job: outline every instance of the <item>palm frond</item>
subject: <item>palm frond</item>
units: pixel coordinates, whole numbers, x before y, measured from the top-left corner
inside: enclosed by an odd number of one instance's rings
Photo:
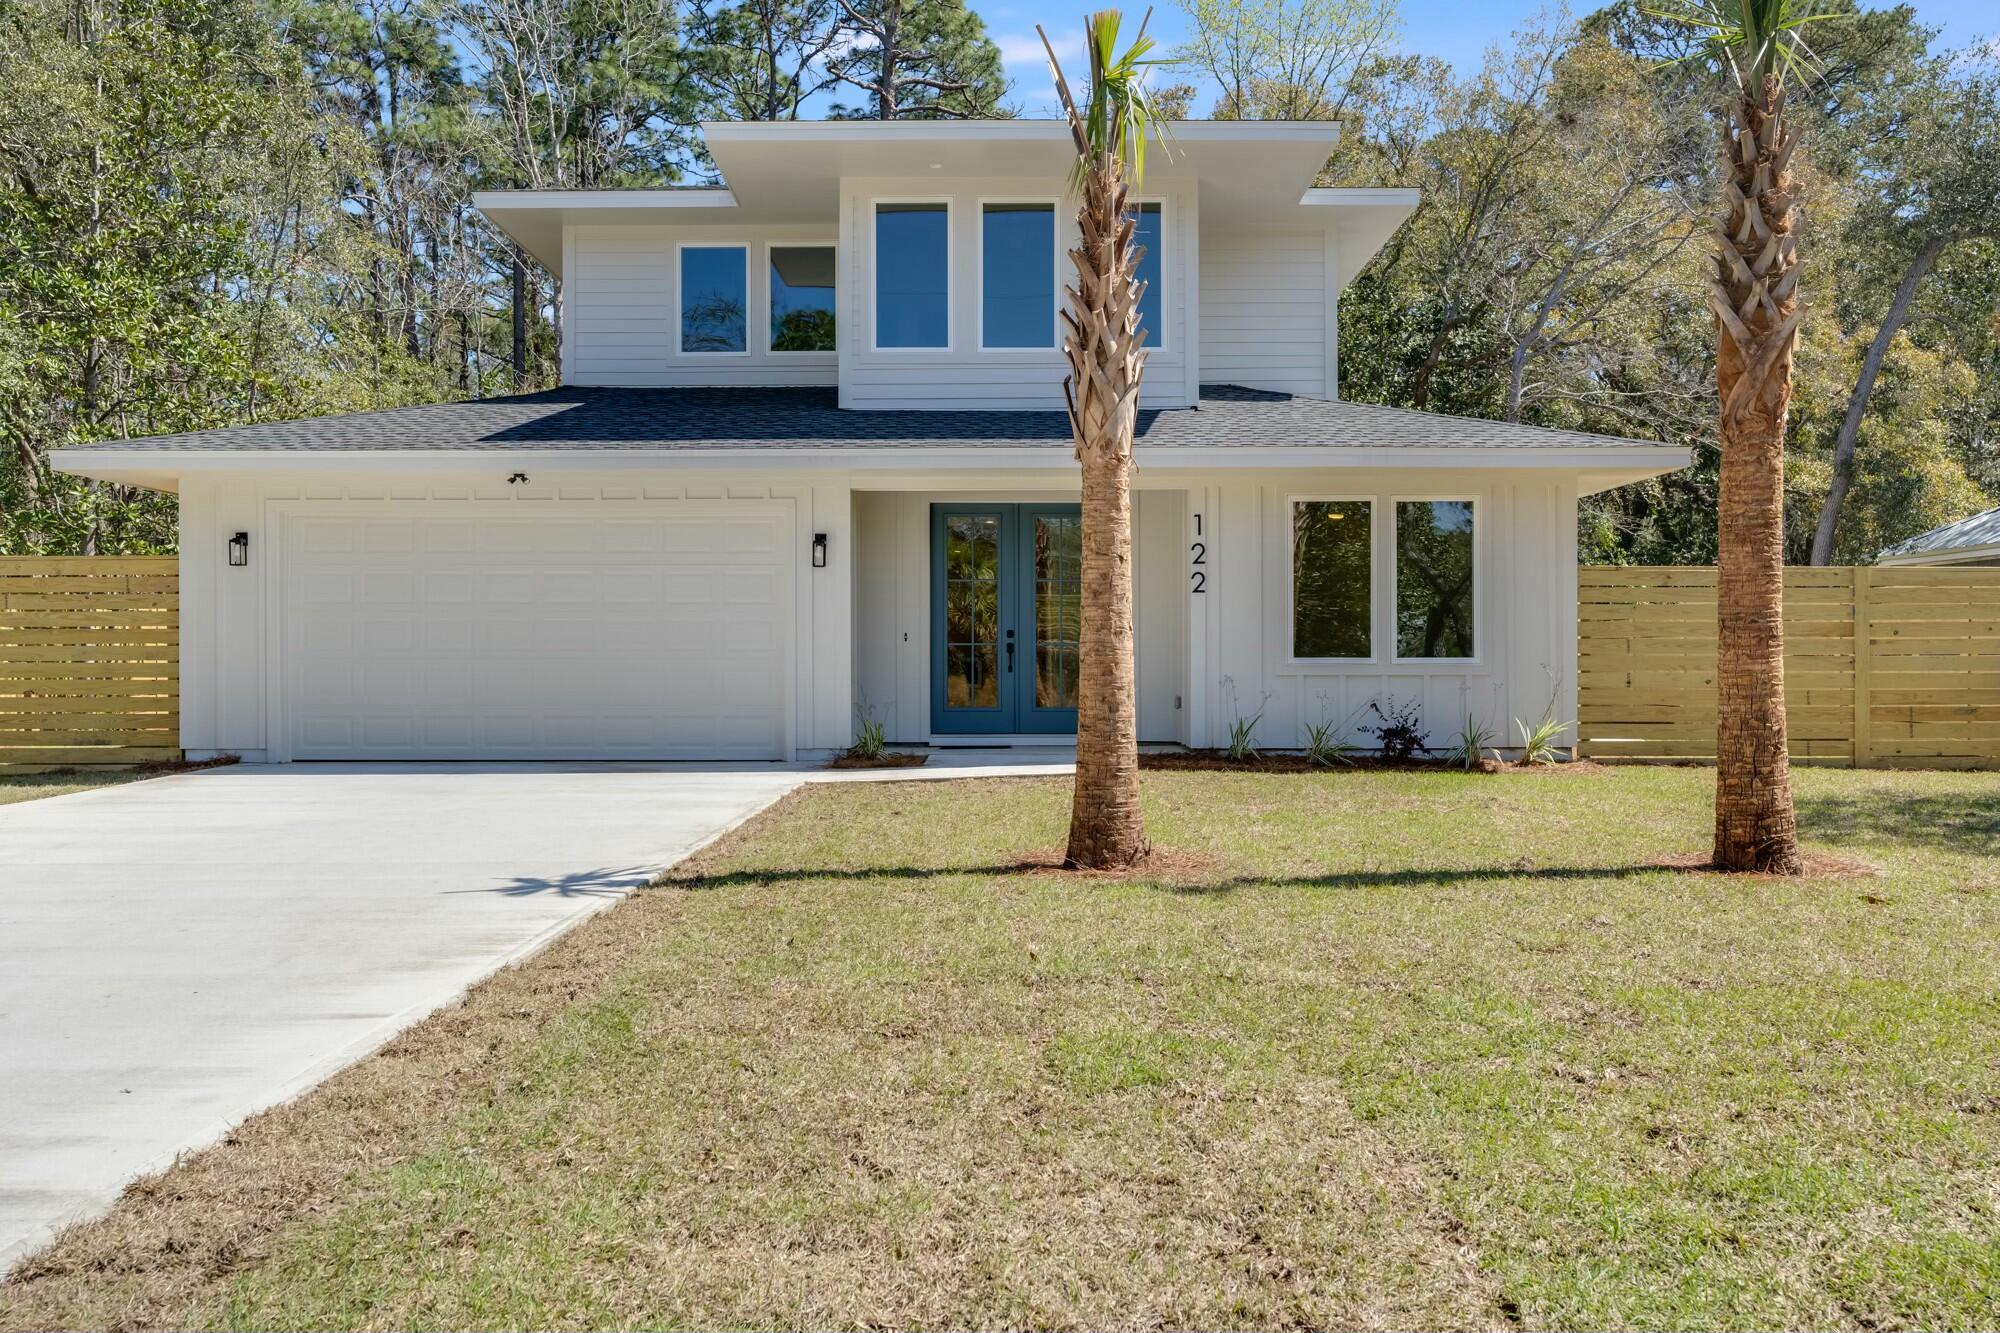
[[[1729,69],[1740,86],[1747,88],[1769,77],[1810,81],[1824,68],[1803,37],[1803,30],[1811,24],[1846,17],[1842,12],[1819,10],[1820,0],[1693,0],[1690,4],[1665,8],[1641,7],[1646,16],[1706,32],[1708,53]]]
[[[1078,107],[1047,35],[1037,26],[1048,56],[1056,87],[1077,142],[1078,157],[1071,170],[1071,187],[1080,191],[1091,158],[1108,155],[1120,158],[1134,186],[1143,179],[1147,138],[1157,138],[1168,151],[1171,140],[1168,122],[1159,116],[1144,81],[1151,67],[1175,63],[1171,58],[1151,56],[1157,44],[1146,32],[1151,17],[1149,8],[1134,41],[1121,55],[1116,48],[1123,14],[1114,9],[1094,12],[1086,18],[1087,102]]]

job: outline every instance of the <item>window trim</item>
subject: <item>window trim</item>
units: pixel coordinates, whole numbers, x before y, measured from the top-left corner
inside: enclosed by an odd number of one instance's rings
[[[1484,665],[1485,629],[1486,619],[1482,593],[1486,580],[1481,497],[1464,493],[1423,493],[1389,495],[1389,549],[1388,553],[1390,664],[1400,666],[1422,666],[1475,667]],[[1399,520],[1398,507],[1404,503],[1464,503],[1471,508],[1473,517],[1472,552],[1473,655],[1461,657],[1405,657],[1401,655],[1398,638],[1400,592],[1397,561]]]
[[[764,241],[764,296],[762,314],[763,329],[760,344],[764,356],[784,359],[808,357],[837,358],[840,345],[839,264],[839,247],[837,238],[819,239],[787,239]],[[770,346],[775,326],[773,319],[770,272],[775,263],[773,252],[782,249],[813,249],[824,248],[834,251],[836,280],[834,313],[836,330],[836,346],[831,350],[778,350]]]
[[[1044,353],[1061,351],[1062,263],[1065,247],[1061,215],[1062,199],[1052,196],[978,196],[974,202],[977,224],[974,264],[975,282],[975,347],[979,353],[1018,358],[1040,358]],[[984,342],[985,282],[985,242],[984,221],[988,204],[1004,205],[1019,204],[1049,205],[1052,222],[1052,253],[1050,258],[1052,282],[1052,306],[1050,312],[1049,343],[1045,346],[989,346]]]
[[[1175,287],[1170,276],[1172,269],[1169,258],[1173,248],[1172,233],[1174,229],[1171,225],[1173,202],[1167,195],[1128,196],[1128,203],[1136,210],[1144,204],[1158,204],[1161,219],[1160,272],[1160,307],[1162,328],[1150,331],[1144,346],[1150,352],[1169,350],[1170,345],[1166,337],[1170,306],[1169,297]]]
[[[957,211],[950,196],[870,196],[869,201],[869,237],[870,291],[868,296],[870,352],[891,356],[910,355],[927,358],[951,354],[957,350],[956,249],[955,231]],[[946,343],[940,346],[922,347],[883,347],[879,341],[879,317],[881,272],[879,233],[880,205],[919,204],[941,206],[945,214]]]
[[[1299,668],[1376,665],[1380,660],[1378,623],[1382,557],[1381,525],[1375,522],[1375,510],[1381,506],[1381,498],[1374,494],[1334,494],[1313,492],[1286,495],[1284,504],[1286,558],[1284,641],[1284,666]],[[1361,503],[1369,506],[1371,525],[1369,544],[1369,567],[1368,654],[1364,656],[1330,657],[1304,657],[1296,654],[1296,605],[1297,549],[1293,537],[1296,521],[1296,506],[1303,503]]]
[[[676,357],[712,358],[717,357],[751,357],[755,341],[750,258],[753,245],[747,241],[723,240],[682,240],[675,242],[675,326],[673,352]],[[745,346],[742,350],[686,350],[685,345],[685,307],[686,303],[684,253],[688,249],[738,250],[742,253],[744,269],[744,324]]]

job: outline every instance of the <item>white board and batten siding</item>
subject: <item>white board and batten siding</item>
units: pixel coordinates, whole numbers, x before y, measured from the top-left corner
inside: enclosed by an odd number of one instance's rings
[[[566,384],[597,387],[820,386],[834,385],[838,371],[836,353],[775,353],[768,350],[769,252],[770,244],[835,244],[834,226],[752,226],[706,223],[699,226],[573,226],[566,229],[562,332],[563,377]],[[678,347],[680,295],[679,249],[682,244],[747,245],[748,350],[744,353],[682,353]]]
[[[1301,748],[1307,724],[1326,718],[1342,724],[1346,738],[1372,749],[1370,701],[1414,701],[1433,746],[1447,747],[1469,713],[1490,730],[1495,747],[1518,746],[1512,721],[1538,722],[1550,708],[1565,723],[1575,718],[1575,483],[1567,476],[1518,471],[1342,469],[1211,475],[1142,471],[1136,501],[1135,630],[1141,740],[1211,746],[1226,745],[1232,720],[1263,712],[1255,736],[1266,748]],[[931,607],[929,513],[935,502],[976,498],[1038,501],[1074,499],[1073,493],[966,494],[942,490],[905,493],[856,492],[856,694],[897,740],[921,742],[929,736]],[[1291,501],[1335,497],[1373,501],[1372,661],[1300,662],[1290,654]],[[1466,661],[1394,661],[1393,505],[1414,498],[1474,500],[1476,658]]]
[[[1439,470],[1280,473],[1221,480],[1187,493],[1189,536],[1198,513],[1209,557],[1208,593],[1190,597],[1190,734],[1195,744],[1226,745],[1232,720],[1262,712],[1256,738],[1267,747],[1300,748],[1307,724],[1326,718],[1341,723],[1346,738],[1373,749],[1371,700],[1416,702],[1433,746],[1448,747],[1469,714],[1489,728],[1496,746],[1518,745],[1513,719],[1535,724],[1550,708],[1563,723],[1576,718],[1574,652],[1576,627],[1575,484],[1567,475]],[[1291,500],[1314,497],[1370,499],[1374,502],[1373,659],[1366,662],[1300,662],[1290,654]],[[1394,661],[1393,506],[1396,499],[1469,498],[1475,501],[1475,661]]]

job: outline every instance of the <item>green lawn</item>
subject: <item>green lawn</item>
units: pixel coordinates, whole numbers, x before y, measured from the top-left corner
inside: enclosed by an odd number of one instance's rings
[[[416,1035],[139,1194],[0,1292],[0,1325],[185,1324],[273,1328],[575,1326],[1137,1326],[1990,1327],[2000,1320],[2000,775],[1800,772],[1801,816],[1814,847],[1881,865],[1881,876],[1786,882],[1660,871],[1650,861],[1705,846],[1712,773],[1685,768],[1564,776],[1148,774],[1147,815],[1157,841],[1217,856],[1221,868],[1196,884],[1115,883],[1008,870],[1021,854],[1060,843],[1068,784],[1049,781],[825,786],[809,790],[706,854],[694,873],[608,913]]]
[[[63,795],[134,780],[141,775],[125,770],[73,770],[65,773],[29,774],[25,775],[0,773],[0,806],[45,797]]]

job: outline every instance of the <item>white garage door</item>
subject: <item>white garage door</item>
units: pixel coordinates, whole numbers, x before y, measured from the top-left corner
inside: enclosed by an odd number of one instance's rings
[[[790,682],[791,518],[779,507],[730,502],[553,502],[491,507],[429,503],[403,514],[301,513],[284,518],[282,716],[294,759],[769,759],[785,757],[785,695]]]

